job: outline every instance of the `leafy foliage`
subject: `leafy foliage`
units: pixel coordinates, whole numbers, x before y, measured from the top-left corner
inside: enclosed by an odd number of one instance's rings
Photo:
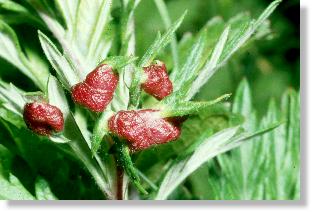
[[[223,154],[216,157],[218,158],[204,167],[210,173],[217,173],[217,175],[209,175],[206,189],[208,189],[212,191],[209,197],[201,197],[204,198],[233,200],[237,199],[242,199],[249,200],[254,199],[283,200],[300,198],[300,190],[298,189],[300,184],[300,160],[299,156],[300,140],[299,130],[300,120],[300,102],[298,93],[291,90],[287,91],[282,98],[282,104],[280,109],[277,108],[276,103],[272,100],[267,113],[261,120],[257,120],[255,112],[253,108],[250,89],[246,80],[241,82],[236,94],[233,105],[233,111],[249,117],[243,125],[246,130],[254,130],[260,127],[266,127],[280,120],[284,120],[282,125],[276,129],[260,136],[251,139],[251,141],[232,151],[228,154]],[[192,181],[197,180],[195,175]]]
[[[276,0],[255,20],[244,14],[238,15],[226,22],[217,17],[212,19],[194,37],[183,38],[178,42],[175,34],[185,17],[186,11],[172,25],[166,6],[162,0],[155,0],[167,29],[161,36],[160,32],[141,58],[136,57],[135,20],[134,12],[140,2],[139,0],[123,0],[119,4],[111,0],[72,1],[66,0],[45,1],[33,0],[22,3],[8,0],[1,1],[0,8],[10,12],[20,14],[28,18],[38,31],[38,40],[45,55],[44,59],[34,47],[31,53],[20,43],[14,30],[6,23],[0,19],[0,56],[20,70],[24,74],[39,88],[40,92],[27,92],[0,80],[0,120],[6,133],[1,134],[0,156],[0,186],[5,192],[0,195],[2,199],[35,199],[90,198],[125,199],[130,198],[167,199],[181,188],[185,180],[192,180],[194,174],[208,161],[210,169],[222,174],[218,181],[213,177],[209,177],[206,184],[213,188],[209,198],[217,199],[221,198],[230,199],[236,195],[241,199],[277,199],[298,198],[299,148],[294,140],[299,137],[299,118],[292,113],[299,110],[299,100],[294,92],[285,96],[280,111],[272,102],[267,116],[258,124],[251,105],[250,92],[246,82],[242,83],[236,94],[232,111],[228,103],[220,102],[231,96],[227,94],[210,101],[190,101],[217,70],[227,62],[231,56],[250,40],[262,37],[270,32],[267,19],[281,1]],[[121,110],[136,109],[151,108],[159,109],[162,117],[185,116],[190,117],[183,126],[181,138],[177,141],[137,153],[131,153],[124,141],[111,135],[107,126],[107,122],[111,115]],[[104,112],[100,114],[91,113],[74,104],[67,94],[71,87],[84,79],[100,63],[109,63],[119,73],[119,82],[112,101]],[[64,132],[45,138],[34,135],[27,130],[22,118],[23,108],[26,102],[35,100],[46,101],[59,108],[63,112],[65,123]],[[166,52],[167,44],[171,44],[171,52],[175,66],[169,70],[174,87],[173,94],[159,102],[141,92],[140,85],[144,78],[142,69]],[[12,163],[14,157],[20,157],[31,171],[30,176],[14,175]],[[66,191],[58,190],[59,186],[67,187],[71,175],[78,176],[73,186],[79,190],[71,196],[66,196]],[[55,168],[58,178],[51,178],[50,164],[58,164]],[[257,174],[251,170],[255,167],[267,171],[271,175]],[[294,172],[290,172],[287,166],[290,163],[296,164]],[[220,155],[241,145],[247,141],[252,141],[229,153]],[[289,121],[275,130],[282,118]],[[248,190],[250,182],[257,185],[252,192]],[[46,58],[52,68],[50,74],[45,62]],[[262,188],[271,188],[270,192],[263,193]],[[132,185],[137,189],[133,192],[128,192]],[[240,184],[234,183],[233,179],[239,179]],[[233,182],[224,184],[230,177]],[[259,160],[255,159],[254,155],[263,157]],[[291,192],[285,185],[292,185]],[[120,170],[124,170],[126,174],[120,174]],[[281,176],[277,172],[281,172],[285,175]]]

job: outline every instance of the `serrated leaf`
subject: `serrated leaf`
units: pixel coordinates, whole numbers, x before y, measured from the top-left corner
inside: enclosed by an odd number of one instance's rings
[[[228,38],[230,28],[228,26],[223,32],[218,42],[215,47],[210,59],[207,63],[203,69],[205,71],[201,71],[196,79],[192,84],[192,86],[189,90],[186,99],[187,100],[191,99],[199,90],[204,84],[208,78],[209,79],[212,75],[213,71],[217,65],[220,57],[222,53],[223,49]]]
[[[110,13],[112,1],[110,0],[94,0],[90,1],[80,1],[76,2],[62,1],[58,1],[57,4],[58,8],[63,16],[65,21],[66,27],[62,26],[52,14],[54,12],[48,12],[47,7],[37,2],[30,2],[34,7],[49,29],[61,45],[65,55],[71,63],[74,68],[81,77],[85,78],[87,74],[95,68],[101,61],[105,59],[112,45],[114,31],[111,23],[110,22]]]
[[[171,74],[170,77],[172,81],[174,89],[174,91],[179,91],[185,82],[189,81],[189,79],[193,79],[197,74],[197,72],[200,66],[200,62],[206,41],[204,35],[201,35],[193,45],[191,49],[191,51],[186,60],[180,71],[176,67],[174,70]]]
[[[26,56],[22,51],[16,35],[12,28],[6,24],[6,23],[1,20],[0,21],[0,57],[4,58],[6,60],[16,67],[24,74],[32,80],[41,90],[45,90],[45,86],[47,81],[48,73],[49,72],[45,69],[37,69],[37,67],[33,67],[29,60],[28,60]]]
[[[39,30],[39,39],[42,47],[48,60],[49,60],[51,64],[56,71],[61,81],[65,87],[66,87],[69,91],[72,86],[76,84],[80,81],[79,76],[74,69],[71,64],[64,55],[62,55],[56,47],[48,37],[41,32]]]
[[[175,189],[178,185],[184,181],[187,177],[189,175],[198,168],[204,163],[218,154],[222,153],[222,145],[227,142],[238,132],[238,127],[234,128],[230,128],[220,132],[210,137],[197,146],[197,149],[189,156],[180,161],[173,164],[167,172],[163,180],[160,185],[160,187],[155,199],[158,200],[163,200],[167,198]]]
[[[157,194],[156,199],[160,200],[162,199],[166,199],[177,186],[181,183],[193,172],[203,164],[214,157],[237,147],[241,145],[245,142],[257,136],[261,135],[274,129],[280,125],[280,123],[276,123],[266,128],[264,128],[252,133],[239,133],[239,128],[238,127],[226,129],[208,138],[199,145],[197,147],[195,151],[191,155],[180,161],[173,164],[167,172],[160,186],[160,188]]]
[[[188,94],[186,98],[188,100],[192,98],[199,90],[210,78],[216,71],[219,68],[226,63],[227,60],[247,41],[266,20],[279,4],[282,0],[276,0],[269,5],[265,11],[261,14],[257,20],[249,22],[250,21],[246,20],[238,26],[238,29],[233,27],[234,24],[230,22],[228,27],[231,27],[231,32],[227,31],[228,29],[224,30],[224,31],[215,47],[214,52],[209,60],[199,73],[199,75],[193,83],[191,88],[189,89]]]

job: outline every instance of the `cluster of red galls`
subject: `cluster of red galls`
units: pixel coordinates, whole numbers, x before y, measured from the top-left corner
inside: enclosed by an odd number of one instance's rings
[[[180,122],[177,122],[176,119],[169,118],[165,119],[160,117],[159,111],[150,109],[136,110],[120,111],[115,114],[109,119],[108,124],[109,130],[116,135],[127,140],[131,149],[136,150],[140,150],[145,149],[153,145],[165,143],[177,139],[180,135]],[[85,80],[75,85],[71,89],[71,94],[74,102],[95,112],[100,112],[104,111],[113,98],[114,92],[117,86],[119,79],[117,72],[110,66],[106,64],[101,64],[94,70],[88,74]],[[29,129],[38,134],[48,136],[55,132],[62,132],[64,125],[63,115],[60,109],[45,102],[33,102],[25,104],[24,111],[24,119]],[[144,72],[146,76],[145,82],[141,84],[141,88],[147,93],[160,100],[171,94],[174,89],[168,75],[165,64],[160,62],[156,63],[144,68]]]

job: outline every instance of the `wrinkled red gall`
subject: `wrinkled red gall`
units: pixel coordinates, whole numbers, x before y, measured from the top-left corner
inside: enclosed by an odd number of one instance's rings
[[[158,64],[154,64],[144,68],[144,71],[147,75],[147,79],[141,86],[144,91],[149,94],[153,96],[157,99],[160,100],[171,94],[173,90],[173,86],[172,83],[169,78],[165,64],[161,62],[156,63]]]
[[[120,111],[109,119],[108,125],[111,132],[129,141],[130,148],[135,151],[145,149],[153,145],[161,144],[169,142],[177,139],[180,135],[180,127],[175,125],[169,121],[160,117],[159,112],[155,110],[148,109],[142,110]]]
[[[89,73],[84,81],[73,86],[71,90],[71,94],[74,101],[75,102],[95,112],[100,112],[104,111],[107,105],[109,104],[113,97],[114,92],[117,86],[119,80],[118,75],[114,73],[112,67],[103,63],[90,73]]]
[[[32,103],[27,103],[24,108],[23,117],[26,124],[29,129],[36,133],[40,135],[48,136],[52,134],[54,132],[58,132],[62,131],[64,126],[64,122],[63,115],[60,109],[47,103],[39,102],[34,102]]]

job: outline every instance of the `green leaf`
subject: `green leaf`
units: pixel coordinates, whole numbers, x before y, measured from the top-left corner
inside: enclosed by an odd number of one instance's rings
[[[214,51],[209,59],[200,72],[196,80],[194,80],[186,98],[188,100],[192,98],[199,90],[211,77],[217,70],[219,68],[226,63],[229,58],[242,46],[246,43],[261,25],[265,23],[266,20],[279,4],[282,0],[276,0],[269,5],[265,11],[261,14],[257,20],[249,22],[249,21],[245,19],[241,22],[241,19],[229,23],[230,31],[228,27],[225,29],[220,38],[214,49]],[[241,23],[237,25],[237,21]]]
[[[214,178],[208,178],[208,184],[215,188],[211,198],[215,199],[219,198],[224,199],[266,199],[270,200],[275,199],[282,200],[296,199],[300,196],[298,188],[300,181],[299,175],[300,171],[300,163],[299,158],[300,152],[299,148],[300,144],[300,108],[299,95],[292,91],[284,94],[282,101],[282,109],[277,108],[275,101],[271,101],[266,115],[261,121],[257,121],[252,107],[251,94],[249,86],[246,80],[243,80],[237,90],[233,105],[233,110],[244,115],[247,119],[243,125],[246,130],[250,131],[254,131],[260,128],[265,129],[272,129],[278,125],[278,128],[256,137],[251,138],[252,142],[246,143],[239,148],[234,150],[229,154],[218,155],[218,164],[212,165],[213,169],[221,173]],[[280,123],[280,120],[287,120],[287,122]],[[271,123],[277,123],[276,125]]]
[[[127,56],[136,54],[135,53],[135,32],[134,13],[136,8],[140,2],[142,0],[123,0],[122,3],[122,8],[120,24],[120,36],[121,44],[120,55],[127,55]]]
[[[234,136],[238,131],[237,127],[233,128],[230,128],[220,132],[212,136],[205,139],[201,144],[197,146],[196,150],[189,156],[180,161],[173,164],[167,172],[163,180],[160,185],[160,187],[155,199],[160,200],[168,199],[167,198],[176,188],[179,184],[183,182],[187,177],[189,175],[198,168],[204,163],[210,159],[223,152],[223,148],[224,150],[228,146],[224,145],[229,142]]]
[[[202,55],[204,50],[205,42],[206,44],[205,36],[201,35],[193,45],[191,48],[191,52],[190,53],[186,59],[186,61],[180,70],[179,70],[175,68],[173,72],[171,73],[170,77],[172,81],[175,93],[176,92],[181,92],[183,86],[186,86],[185,83],[194,78],[197,74],[200,67],[200,60],[202,59]]]
[[[87,2],[81,1],[76,2],[66,1],[57,1],[58,8],[65,20],[66,28],[59,23],[56,17],[53,17],[53,11],[48,13],[46,5],[36,1],[30,2],[37,11],[39,15],[61,45],[65,56],[70,62],[79,75],[83,78],[96,67],[96,65],[105,59],[112,45],[112,41],[115,33],[110,22],[111,17],[110,16],[112,1],[110,0],[95,0]]]
[[[138,64],[139,67],[144,67],[149,65],[162,50],[171,40],[174,35],[175,32],[181,24],[187,12],[183,12],[185,13],[174,23],[172,25],[166,32],[163,36],[157,36],[157,37],[153,43],[148,49],[141,59],[139,63]]]
[[[112,0],[96,0],[89,2],[81,1],[79,2],[77,18],[76,25],[78,41],[85,45],[82,49],[87,49],[87,59],[92,59],[95,55],[94,53],[96,52],[98,47],[101,46],[103,41],[101,37],[103,34],[107,26],[107,24],[110,20],[110,12],[112,4]],[[84,33],[79,32],[82,28]],[[92,13],[89,12],[92,11]]]
[[[170,27],[171,23],[171,21],[168,10],[164,1],[162,0],[154,0],[155,3],[166,28],[167,29]],[[179,69],[179,61],[178,46],[177,39],[175,34],[173,34],[170,44],[172,57],[174,62],[174,67],[177,69]]]
[[[23,52],[18,41],[18,39],[13,29],[0,19],[0,56],[9,62],[20,70],[24,74],[32,80],[41,90],[45,90],[45,88],[48,76],[48,69],[38,69],[38,67],[34,67]]]
[[[188,93],[186,99],[187,100],[191,99],[199,90],[204,84],[212,75],[214,73],[213,71],[217,65],[220,57],[227,41],[230,29],[228,26],[223,32],[218,42],[215,47],[210,59],[207,63],[204,68],[204,71],[201,71],[196,79],[192,84],[192,87],[190,88]]]
[[[66,87],[69,91],[72,86],[76,84],[80,81],[78,73],[76,72],[71,64],[65,56],[60,53],[56,47],[48,37],[41,32],[40,31],[38,32],[41,45],[47,58],[57,73],[61,81],[65,87]]]
[[[153,43],[146,52],[141,59],[138,64],[138,66],[134,71],[132,80],[130,88],[130,105],[134,108],[138,106],[141,92],[140,89],[141,78],[143,74],[143,70],[142,67],[148,66],[162,50],[171,40],[174,33],[181,24],[186,14],[186,11],[166,32],[162,37],[159,33],[157,37]]]
[[[21,183],[18,178],[11,173],[10,172],[9,167],[10,169],[10,161],[13,157],[10,151],[2,145],[0,143],[0,191],[1,189],[0,199],[5,200],[34,200],[34,197],[25,188]]]
[[[100,64],[108,64],[114,68],[112,69],[114,69],[120,72],[121,70],[121,69],[137,60],[137,57],[129,56],[111,56],[113,57],[109,57],[102,61]]]
[[[62,0],[55,0],[57,6],[62,15],[65,20],[66,26],[68,31],[73,34],[77,29],[75,27],[78,16],[77,15],[78,8],[80,1]]]
[[[9,85],[0,81],[0,98],[1,106],[6,109],[20,117],[22,117],[23,110],[24,106],[26,103],[26,101],[24,97],[24,93],[23,93],[12,84],[9,84]]]
[[[91,144],[91,148],[94,155],[98,150],[99,149],[103,139],[106,134],[107,136],[109,132],[108,127],[108,122],[109,118],[115,113],[109,108],[107,108],[101,115],[99,119],[96,122],[93,131],[92,139]],[[106,152],[108,152],[108,147],[106,149],[105,153]],[[105,140],[104,142],[106,142]]]
[[[0,177],[0,191],[1,189],[0,199],[5,200],[34,200],[34,197],[25,189],[21,183],[14,175],[10,174],[8,181],[1,176]]]
[[[62,110],[63,114],[65,123],[64,124],[64,129],[63,134],[65,138],[70,141],[68,143],[72,149],[79,158],[82,161],[93,177],[101,190],[109,199],[113,199],[115,197],[114,178],[114,173],[112,170],[112,163],[107,159],[104,164],[96,154],[93,159],[88,140],[86,141],[73,115],[70,111],[63,88],[53,76],[50,76],[48,86],[48,91],[49,103],[56,106]]]
[[[35,188],[36,198],[39,200],[58,200],[52,192],[47,181],[43,178],[39,176],[40,177],[37,177],[35,184]]]
[[[173,164],[167,172],[160,186],[160,188],[157,194],[156,199],[166,199],[177,186],[181,183],[192,173],[202,165],[214,157],[237,147],[241,145],[247,141],[257,136],[259,136],[272,130],[281,125],[277,123],[265,128],[264,128],[252,133],[239,133],[239,128],[238,127],[226,129],[204,140],[201,144],[197,146],[196,150],[191,155],[180,161]],[[204,139],[202,136],[200,139]]]
[[[161,108],[161,116],[164,117],[173,117],[178,116],[193,115],[201,112],[220,102],[229,98],[231,94],[226,94],[216,99],[211,101],[199,102],[193,102],[189,101],[183,102],[179,102],[171,104],[160,106]]]

